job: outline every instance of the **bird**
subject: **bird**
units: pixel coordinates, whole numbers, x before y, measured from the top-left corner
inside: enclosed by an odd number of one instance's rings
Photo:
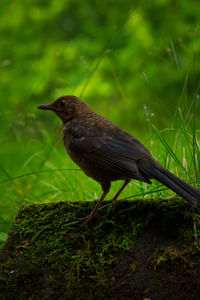
[[[75,163],[83,170],[85,174],[99,183],[102,189],[102,194],[95,207],[89,215],[81,218],[75,218],[82,222],[81,226],[84,226],[94,218],[98,216],[98,210],[109,191],[111,186],[111,182],[118,180],[123,180],[123,184],[114,196],[112,200],[116,201],[119,195],[130,182],[133,179],[150,184],[152,179],[155,179],[163,184],[189,202],[192,206],[196,206],[200,199],[200,191],[196,189],[179,178],[166,169],[154,158],[146,147],[138,140],[121,129],[116,125],[102,116],[93,111],[86,102],[73,95],[65,95],[48,104],[38,105],[38,109],[53,111],[62,121],[63,125],[63,141],[68,154]]]

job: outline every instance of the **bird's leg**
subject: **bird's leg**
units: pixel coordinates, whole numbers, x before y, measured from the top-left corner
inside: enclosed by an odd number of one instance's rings
[[[77,218],[73,218],[76,220],[80,221],[84,221],[82,225],[81,223],[81,227],[85,226],[85,225],[95,217],[97,217],[97,212],[103,201],[108,193],[110,189],[110,184],[107,184],[105,187],[103,186],[102,185],[103,193],[100,199],[97,203],[95,207],[90,214],[91,215],[85,216],[87,217]]]
[[[121,192],[123,191],[125,187],[129,184],[131,180],[129,179],[130,180],[125,180],[123,184],[119,190],[114,196],[112,200],[114,201],[115,204],[116,202],[116,201]]]

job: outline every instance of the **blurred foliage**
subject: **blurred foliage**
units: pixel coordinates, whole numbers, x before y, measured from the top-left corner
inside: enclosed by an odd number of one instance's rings
[[[200,65],[197,61],[200,47],[199,30],[199,2],[194,0],[192,4],[186,0],[176,1],[165,0],[147,1],[109,0],[105,1],[39,0],[2,0],[1,5],[0,32],[1,36],[0,70],[1,82],[1,124],[6,130],[12,121],[16,123],[21,119],[24,112],[35,112],[36,104],[50,101],[63,94],[76,94],[89,102],[96,110],[117,121],[121,125],[124,121],[124,115],[126,115],[127,128],[137,127],[144,123],[143,104],[148,105],[155,114],[155,120],[162,126],[166,126],[166,113],[160,119],[158,114],[163,113],[162,105],[158,105],[158,99],[173,113],[182,91],[183,83],[187,79],[187,93],[191,96],[196,92],[200,69]]]
[[[0,33],[1,37],[0,68],[1,87],[0,92],[0,175],[2,180],[34,170],[41,170],[45,166],[49,168],[62,168],[66,157],[65,150],[61,143],[60,121],[50,113],[36,111],[36,105],[49,102],[64,94],[74,94],[87,101],[94,110],[108,118],[143,141],[151,134],[150,120],[161,129],[171,126],[173,117],[177,115],[177,104],[185,114],[189,111],[190,104],[199,92],[200,65],[199,60],[200,47],[199,30],[199,1],[176,0],[135,1],[121,0],[92,1],[70,0],[1,0],[0,15]],[[39,191],[43,182],[33,175],[34,180],[20,182],[2,186],[3,196],[0,203],[11,210],[25,201],[31,201],[37,198],[38,193],[33,195],[33,186]],[[60,189],[55,183],[56,179],[52,174],[51,178],[55,184],[51,189]],[[46,186],[50,175],[46,173]],[[197,121],[200,116],[197,112]]]

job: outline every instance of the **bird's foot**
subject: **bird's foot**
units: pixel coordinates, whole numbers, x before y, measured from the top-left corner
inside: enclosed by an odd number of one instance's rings
[[[113,204],[115,207],[117,203],[117,197],[114,197],[112,198]]]
[[[94,218],[100,218],[101,216],[97,214],[92,214],[88,215],[84,217],[75,217],[72,219],[80,222],[84,222],[79,226],[82,227],[83,227]]]

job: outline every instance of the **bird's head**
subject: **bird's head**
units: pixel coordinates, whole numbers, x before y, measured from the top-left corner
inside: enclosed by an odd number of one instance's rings
[[[89,108],[87,104],[80,100],[78,97],[70,95],[66,95],[60,97],[51,103],[38,106],[38,109],[49,110],[53,111],[61,118],[63,122],[66,122],[70,120],[82,112],[83,112]]]

